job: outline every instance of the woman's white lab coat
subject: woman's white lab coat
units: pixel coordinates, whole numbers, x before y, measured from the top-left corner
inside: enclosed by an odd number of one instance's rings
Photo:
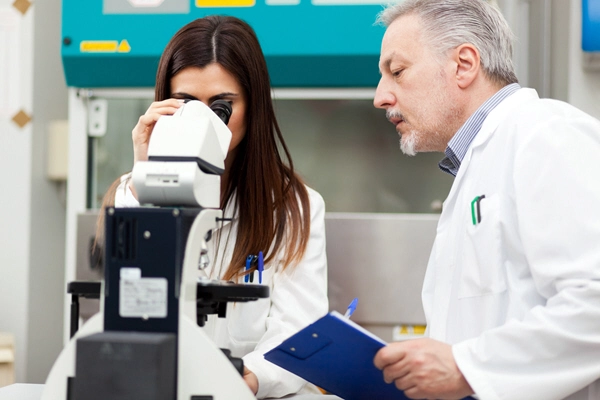
[[[281,265],[276,261],[266,264],[262,284],[270,286],[270,298],[244,303],[228,303],[227,318],[219,318],[215,315],[210,315],[204,329],[218,347],[230,349],[234,357],[243,357],[245,366],[256,374],[259,383],[258,398],[279,397],[293,393],[320,393],[315,386],[269,362],[263,358],[264,353],[276,346],[293,334],[328,313],[327,285],[327,263],[325,249],[324,202],[321,196],[314,190],[307,188],[309,193],[311,218],[310,236],[304,257],[297,265],[281,270]],[[237,233],[237,221],[234,217],[233,222],[224,222],[223,226],[213,234],[213,239],[208,244],[210,254],[217,255],[206,272],[213,278],[219,278],[226,270],[231,259]],[[115,203],[116,207],[134,207],[140,205],[123,183],[118,189]],[[223,214],[227,219],[234,216],[233,207],[228,207]],[[216,238],[220,235],[220,246],[215,253]],[[258,283],[256,274],[253,284]]]
[[[453,344],[453,353],[459,367],[480,399],[532,400],[573,399],[600,399],[600,236],[600,122],[567,104],[552,100],[540,100],[533,89],[520,89],[491,111],[467,152],[443,209],[423,288],[423,300],[430,337]],[[476,196],[483,196],[478,220]]]

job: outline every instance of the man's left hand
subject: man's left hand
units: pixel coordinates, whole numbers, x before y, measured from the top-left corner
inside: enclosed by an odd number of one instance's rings
[[[404,392],[407,397],[415,399],[460,399],[473,394],[473,391],[456,364],[452,352],[451,346],[447,344],[431,339],[424,338],[392,343],[379,350],[374,359],[375,366],[383,371],[384,379],[388,384],[394,382],[396,387]]]

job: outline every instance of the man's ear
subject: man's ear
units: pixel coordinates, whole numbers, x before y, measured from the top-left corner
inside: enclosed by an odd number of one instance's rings
[[[464,89],[471,85],[481,71],[480,56],[476,47],[470,43],[466,43],[456,47],[454,54],[456,65],[456,82],[461,89]]]

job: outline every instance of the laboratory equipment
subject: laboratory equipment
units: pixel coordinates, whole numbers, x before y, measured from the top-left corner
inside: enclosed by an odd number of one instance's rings
[[[219,100],[209,107],[198,101],[191,101],[182,106],[175,115],[161,117],[154,128],[148,149],[148,161],[136,163],[131,175],[141,204],[151,205],[135,208],[107,208],[106,213],[104,280],[102,284],[100,312],[89,320],[68,343],[53,366],[45,385],[42,399],[202,399],[255,399],[242,377],[243,363],[241,359],[231,358],[227,351],[218,348],[201,329],[208,313],[225,317],[226,303],[230,301],[250,301],[269,296],[269,287],[260,285],[241,285],[210,280],[198,272],[200,255],[223,216],[219,208],[220,180],[231,136],[226,124],[231,114],[230,104]]]

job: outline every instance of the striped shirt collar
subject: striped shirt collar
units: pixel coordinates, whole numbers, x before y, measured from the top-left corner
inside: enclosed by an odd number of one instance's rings
[[[479,107],[476,111],[455,134],[449,142],[445,152],[446,157],[439,162],[439,168],[443,171],[456,176],[469,147],[475,137],[480,130],[483,123],[491,111],[506,98],[521,88],[517,82],[504,87],[496,93]]]

